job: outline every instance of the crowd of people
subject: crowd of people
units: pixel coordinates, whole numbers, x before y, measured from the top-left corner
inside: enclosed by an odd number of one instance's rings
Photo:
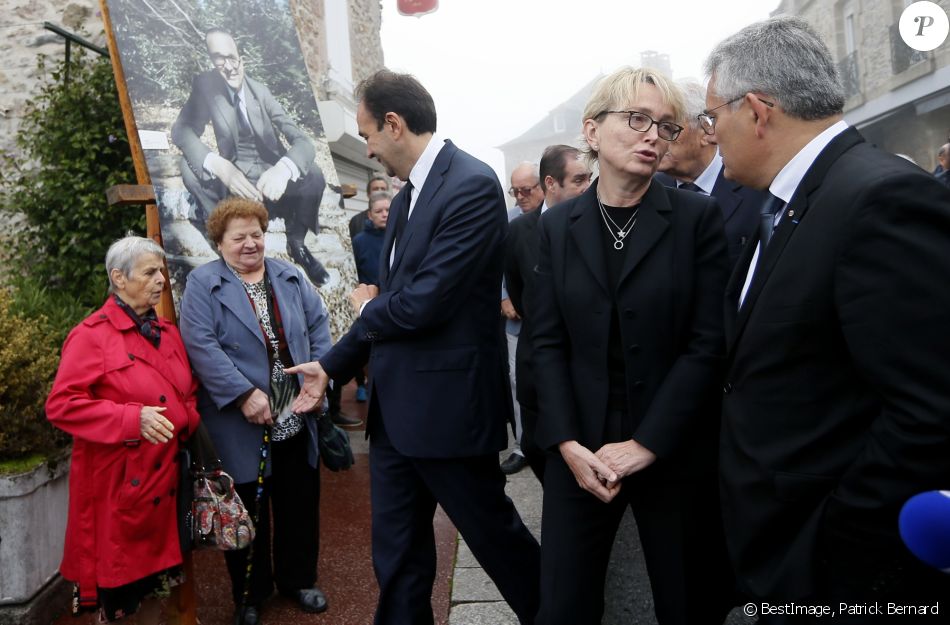
[[[780,16],[748,26],[717,45],[706,61],[707,85],[674,82],[650,69],[623,68],[604,78],[590,96],[580,121],[583,150],[557,144],[511,173],[512,214],[494,171],[437,133],[435,102],[415,78],[383,69],[358,86],[358,131],[386,173],[369,181],[368,208],[349,223],[360,284],[349,295],[356,321],[332,346],[325,307],[303,271],[264,255],[268,210],[253,198],[228,198],[215,205],[206,227],[222,258],[191,272],[181,305],[181,332],[154,312],[164,284],[162,249],[146,238],[117,240],[105,258],[111,293],[103,306],[70,333],[47,408],[50,421],[75,437],[64,577],[76,583],[76,608],[98,609],[104,621],[137,612],[142,623],[158,623],[159,601],[182,577],[175,516],[176,450],[203,420],[240,495],[261,512],[249,579],[246,549],[225,555],[239,623],[254,625],[274,587],[311,613],[327,609],[327,599],[316,586],[320,487],[315,418],[329,391],[356,376],[368,405],[373,563],[379,588],[376,625],[431,625],[436,556],[432,515],[440,504],[522,625],[598,625],[603,615],[607,564],[621,517],[630,508],[637,524],[659,624],[720,625],[733,607],[749,601],[761,607],[760,624],[809,623],[833,609],[839,623],[937,622],[927,608],[950,598],[950,577],[918,560],[901,541],[897,521],[902,505],[916,493],[950,488],[950,381],[944,361],[949,352],[950,190],[928,171],[870,145],[843,120],[844,93],[829,49],[803,20]],[[544,491],[541,542],[532,537],[505,492],[505,474],[529,465]],[[867,608],[882,602],[916,608],[895,620]],[[519,446],[500,466],[511,423]],[[257,489],[258,466],[266,459],[263,489]],[[394,197],[387,179],[406,182]]]

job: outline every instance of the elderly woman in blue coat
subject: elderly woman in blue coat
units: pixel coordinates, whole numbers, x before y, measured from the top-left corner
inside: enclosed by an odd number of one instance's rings
[[[207,221],[207,233],[222,257],[190,272],[181,306],[180,330],[201,386],[198,408],[216,446],[225,470],[234,477],[238,494],[253,513],[264,427],[272,427],[269,460],[261,498],[249,589],[244,600],[247,550],[224,552],[236,606],[244,606],[235,622],[254,625],[258,622],[260,607],[276,586],[280,593],[296,600],[304,612],[323,612],[328,605],[324,594],[316,587],[319,525],[319,483],[316,415],[294,413],[289,407],[299,388],[297,377],[284,375],[283,368],[321,358],[331,345],[326,308],[311,284],[295,266],[282,261],[264,257],[264,236],[269,218],[265,206],[255,201],[233,197],[219,203]],[[271,550],[270,509],[273,513],[273,546]]]

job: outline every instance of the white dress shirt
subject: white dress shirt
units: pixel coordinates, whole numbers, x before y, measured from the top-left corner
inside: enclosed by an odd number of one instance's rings
[[[819,155],[835,137],[847,129],[848,125],[845,121],[841,120],[826,129],[804,146],[780,171],[773,180],[769,187],[769,192],[788,205],[805,175]],[[739,299],[739,307],[743,303],[754,275],[761,249],[761,243],[758,243],[752,259],[749,268]],[[774,225],[778,226],[784,212],[784,208],[776,213]]]

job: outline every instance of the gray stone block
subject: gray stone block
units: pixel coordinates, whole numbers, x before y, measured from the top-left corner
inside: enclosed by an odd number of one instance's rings
[[[502,602],[478,602],[454,605],[449,618],[449,625],[518,625],[518,620],[506,603]]]
[[[493,582],[481,568],[457,568],[453,579],[451,600],[453,604],[467,602],[502,601],[502,597]]]

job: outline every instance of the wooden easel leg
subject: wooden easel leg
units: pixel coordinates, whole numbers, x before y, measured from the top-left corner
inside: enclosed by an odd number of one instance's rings
[[[194,580],[194,569],[192,556],[190,552],[183,555],[182,569],[185,577],[184,582],[173,589],[166,605],[166,617],[167,625],[198,625],[197,612],[197,599]]]

